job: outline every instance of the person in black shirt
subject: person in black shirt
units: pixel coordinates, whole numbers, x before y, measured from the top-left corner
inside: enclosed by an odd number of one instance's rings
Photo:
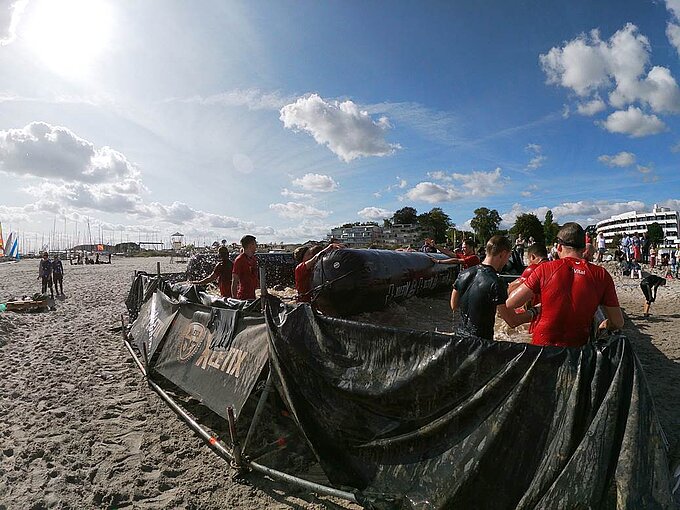
[[[52,274],[54,283],[54,287],[57,295],[59,295],[61,289],[61,295],[64,296],[63,289],[63,266],[61,261],[58,256],[59,255],[54,255],[52,263]]]
[[[461,322],[458,332],[462,334],[470,335],[492,340],[494,336],[494,327],[496,312],[512,327],[529,322],[537,315],[538,311],[535,307],[521,314],[506,308],[505,303],[507,296],[507,286],[503,280],[498,277],[498,271],[504,267],[511,255],[511,243],[505,236],[496,235],[489,240],[486,246],[486,256],[482,263],[461,272],[454,284],[450,304],[453,311],[460,310]]]
[[[42,294],[46,294],[47,288],[48,286],[50,290],[51,297],[54,298],[54,294],[52,276],[52,264],[49,258],[48,252],[44,252],[42,260],[40,261],[39,270],[39,274],[38,279],[42,279]]]
[[[650,274],[642,279],[640,286],[645,297],[646,302],[643,309],[644,316],[648,318],[651,305],[655,300],[657,292],[659,286],[664,286],[666,283],[666,279],[656,275]]]

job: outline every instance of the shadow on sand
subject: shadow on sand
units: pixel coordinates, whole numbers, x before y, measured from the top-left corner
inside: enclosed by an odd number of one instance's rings
[[[645,318],[642,313],[625,314],[625,321],[624,331],[634,348],[643,367],[650,391],[653,397],[656,411],[669,443],[669,462],[674,469],[680,465],[680,397],[680,363],[669,358],[653,344],[652,337],[648,331],[652,324],[669,322],[673,319],[680,318],[680,314],[666,315],[653,315]]]

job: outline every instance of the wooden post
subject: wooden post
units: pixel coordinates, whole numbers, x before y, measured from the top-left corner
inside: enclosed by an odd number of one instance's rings
[[[157,262],[157,275],[160,279],[161,273],[161,263],[159,262]]]

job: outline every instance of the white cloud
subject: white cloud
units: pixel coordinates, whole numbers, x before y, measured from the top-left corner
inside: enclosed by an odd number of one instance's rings
[[[278,229],[275,231],[276,239],[284,242],[291,241],[297,242],[311,240],[321,240],[325,239],[333,226],[333,225],[324,224],[313,220],[309,221],[303,220],[300,224],[293,227]]]
[[[532,170],[537,169],[543,166],[543,164],[547,158],[546,156],[542,155],[537,155],[530,160],[527,166],[527,168]]]
[[[361,157],[390,155],[401,147],[397,144],[390,144],[385,139],[385,132],[391,127],[387,118],[382,116],[375,122],[366,111],[362,111],[354,102],[348,100],[343,102],[334,101],[328,102],[316,94],[311,94],[281,108],[280,113],[280,119],[288,129],[305,131],[312,135],[317,143],[325,145],[343,161],[348,162]]]
[[[675,48],[679,55],[680,53],[680,0],[666,0],[666,7],[670,14],[671,20],[667,23],[666,34],[669,41]]]
[[[642,137],[657,134],[666,130],[666,125],[655,115],[644,114],[640,108],[631,106],[626,110],[617,111],[609,115],[605,121],[597,123],[610,132],[624,134],[634,138]]]
[[[283,188],[280,194],[285,197],[290,198],[295,200],[306,199],[311,199],[313,195],[306,193],[302,193],[293,191],[286,188]]]
[[[367,207],[357,212],[358,216],[370,221],[377,221],[392,217],[394,212],[383,208],[373,207]]]
[[[584,116],[592,116],[606,109],[606,103],[599,97],[598,97],[586,102],[582,102],[577,105],[577,109],[578,113]]]
[[[308,173],[303,176],[303,177],[295,179],[291,183],[308,191],[321,192],[331,192],[336,190],[339,184],[331,177],[327,175]]]
[[[271,92],[264,92],[257,89],[237,89],[203,97],[197,95],[186,98],[172,98],[165,101],[168,102],[176,102],[214,106],[239,107],[245,107],[251,110],[278,110],[287,104],[295,100],[295,98],[290,96],[283,96],[279,91]]]
[[[610,167],[627,167],[633,165],[636,161],[636,155],[630,152],[622,151],[612,156],[610,155],[602,155],[598,157],[598,161]]]
[[[427,176],[434,180],[438,181],[449,182],[453,180],[453,177],[448,174],[444,171],[439,170],[437,171],[427,172]]]
[[[270,208],[282,217],[290,219],[313,218],[326,218],[331,212],[318,209],[308,205],[294,202],[288,202],[286,203],[274,203],[269,205]]]
[[[406,198],[416,201],[422,201],[430,203],[436,203],[453,201],[461,198],[465,195],[452,187],[445,187],[435,183],[425,181],[419,183],[413,188],[407,191],[405,195]]]
[[[90,142],[80,137],[65,127],[53,126],[43,122],[32,122],[23,128],[0,131],[0,170],[17,175],[29,175],[48,178],[91,183],[99,183],[124,179],[136,178],[139,173],[123,154],[105,146],[98,149]]]
[[[453,173],[452,176],[454,180],[461,182],[466,194],[473,196],[486,197],[497,193],[504,185],[504,181],[502,177],[500,167],[490,172],[478,171],[474,171],[468,174]]]
[[[4,1],[0,7],[0,46],[4,46],[9,44],[15,40],[16,36],[16,29],[26,6],[28,4],[28,0],[11,0],[7,1]]]
[[[524,148],[528,152],[534,154],[527,165],[527,169],[534,170],[540,168],[548,157],[542,154],[542,146],[534,143],[530,143]]]
[[[608,90],[610,105],[620,109],[637,102],[649,106],[655,113],[680,113],[680,88],[668,69],[660,66],[653,66],[645,76],[651,57],[651,48],[648,38],[640,33],[635,25],[628,23],[607,41],[601,40],[599,30],[593,30],[587,35],[583,34],[566,43],[560,48],[555,47],[539,58],[549,84],[559,85],[572,90],[580,97],[592,99],[578,106],[579,113],[591,115],[603,109],[603,104],[599,100],[598,90]]]
[[[428,176],[437,181],[448,183],[456,181],[462,184],[458,189],[450,184],[443,185],[427,181],[421,182],[407,192],[402,198],[425,201],[431,203],[446,202],[460,199],[471,196],[485,197],[495,194],[503,188],[505,184],[500,167],[488,172],[480,171],[474,171],[467,174],[455,173],[449,174],[443,171],[428,172]]]
[[[533,185],[529,185],[525,190],[520,192],[521,196],[528,197],[533,196],[534,192],[538,190],[538,186],[534,184]]]

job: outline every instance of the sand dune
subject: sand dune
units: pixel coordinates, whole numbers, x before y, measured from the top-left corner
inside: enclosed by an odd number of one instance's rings
[[[56,311],[32,314],[0,313],[0,509],[122,507],[149,508],[337,508],[336,503],[251,474],[246,483],[235,481],[227,465],[209,451],[145,385],[114,328],[120,325],[120,314],[125,312],[124,301],[135,269],[154,271],[158,260],[162,261],[164,272],[181,270],[181,266],[171,266],[167,259],[114,259],[113,265],[85,266],[65,266],[64,288],[67,298],[57,301]],[[651,318],[642,318],[642,295],[635,280],[617,278],[618,293],[627,316],[626,331],[638,352],[654,396],[659,416],[670,443],[674,459],[678,462],[680,437],[680,337],[680,284],[674,280],[661,290]],[[450,323],[445,299],[427,299],[394,307],[373,317],[380,322],[405,318],[423,327],[445,331]],[[17,264],[0,264],[0,303],[13,295],[30,294],[38,290],[37,261],[24,260]]]

